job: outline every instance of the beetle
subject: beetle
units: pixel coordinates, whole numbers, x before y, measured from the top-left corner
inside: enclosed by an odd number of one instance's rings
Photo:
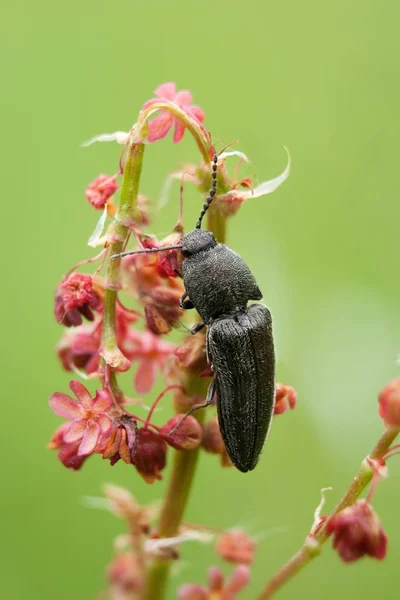
[[[136,253],[146,253],[180,248],[183,256],[182,277],[185,290],[179,303],[182,309],[196,309],[202,320],[190,330],[193,335],[207,326],[206,339],[207,359],[212,368],[214,376],[209,386],[205,402],[192,407],[186,416],[195,410],[208,406],[215,395],[220,430],[227,452],[233,463],[241,472],[253,470],[259,459],[273,417],[275,398],[275,357],[271,313],[265,305],[257,303],[248,305],[249,301],[261,300],[262,294],[250,269],[237,253],[224,244],[218,243],[212,232],[201,229],[202,220],[216,195],[218,155],[214,155],[212,166],[212,185],[194,230],[184,235],[180,245],[123,253],[113,256],[120,257]]]

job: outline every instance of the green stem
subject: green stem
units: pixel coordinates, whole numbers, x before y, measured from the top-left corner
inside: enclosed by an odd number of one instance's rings
[[[127,158],[125,163],[118,215],[110,227],[110,232],[114,240],[110,249],[106,277],[106,285],[102,334],[101,354],[105,361],[113,368],[121,367],[126,360],[119,349],[116,336],[115,321],[117,291],[120,287],[121,271],[121,259],[110,259],[113,255],[121,252],[129,238],[130,230],[137,216],[137,197],[143,159],[144,144],[133,144],[129,149]]]
[[[331,514],[321,527],[315,534],[308,536],[304,545],[276,574],[267,584],[262,593],[258,596],[258,600],[266,600],[270,598],[288,581],[308,564],[314,557],[319,555],[323,544],[328,540],[327,527],[332,518],[345,508],[352,505],[370,482],[374,473],[373,467],[369,465],[367,460],[364,460],[358,473],[355,477],[344,495]],[[368,458],[374,460],[382,458],[389,449],[397,436],[400,432],[400,428],[387,428],[380,437],[375,447]]]
[[[183,518],[190,494],[198,462],[200,448],[193,450],[186,450],[175,451],[171,473],[166,493],[160,515],[158,533],[160,537],[172,537],[176,535]],[[171,561],[163,558],[155,557],[152,562],[147,572],[145,587],[141,600],[161,600],[165,595]],[[208,228],[213,231],[217,238],[222,244],[225,240],[225,219],[219,214],[212,222],[210,214],[208,220]],[[187,391],[188,395],[198,395],[205,396],[207,391],[207,382],[196,377],[189,382]],[[205,410],[200,410],[196,416],[199,423],[203,424],[205,416]],[[218,226],[218,233],[214,228]]]

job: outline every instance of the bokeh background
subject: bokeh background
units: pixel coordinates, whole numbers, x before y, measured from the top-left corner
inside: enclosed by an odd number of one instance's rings
[[[274,315],[279,362],[278,379],[296,387],[299,398],[297,411],[277,418],[258,469],[248,475],[221,469],[213,457],[203,456],[186,516],[190,521],[220,527],[244,526],[261,540],[251,586],[242,597],[252,599],[265,581],[299,547],[310,526],[321,487],[332,485],[328,507],[335,503],[383,428],[377,414],[376,394],[388,380],[400,375],[396,357],[400,350],[399,190],[398,169],[400,85],[398,28],[400,5],[393,0],[375,2],[337,0],[333,3],[247,0],[112,2],[71,0],[68,4],[25,0],[4,5],[1,22],[2,91],[0,97],[3,210],[2,330],[1,493],[1,597],[8,600],[88,600],[104,589],[104,568],[111,557],[114,537],[123,531],[123,524],[106,512],[85,507],[83,497],[100,495],[104,481],[129,487],[142,503],[161,497],[168,474],[162,483],[147,487],[132,470],[121,463],[112,468],[96,456],[78,473],[66,471],[45,445],[59,421],[48,409],[47,399],[54,390],[67,391],[68,375],[62,372],[53,351],[61,331],[52,318],[53,291],[58,279],[74,262],[93,253],[85,244],[98,216],[83,198],[85,186],[100,172],[114,173],[121,148],[113,144],[80,149],[80,143],[96,133],[128,129],[157,84],[171,80],[193,92],[195,102],[206,110],[206,123],[221,147],[234,139],[253,161],[252,171],[261,181],[282,172],[286,159],[284,144],[291,150],[294,168],[288,181],[273,195],[249,202],[229,224],[229,242],[251,265]],[[398,598],[400,466],[392,460],[389,480],[380,486],[373,500],[389,536],[389,555],[383,564],[369,560],[345,567],[327,545],[322,556],[280,592],[281,599]],[[197,151],[190,137],[174,148],[170,138],[148,149],[142,190],[157,201],[165,176],[181,162],[197,161]],[[206,570],[215,560],[212,548],[189,544],[184,550],[184,562],[168,594],[173,599],[175,586],[185,581],[204,582]],[[168,206],[155,220],[155,233],[167,233],[176,220],[178,187],[173,188]],[[184,214],[189,228],[198,214],[201,198],[186,185]]]

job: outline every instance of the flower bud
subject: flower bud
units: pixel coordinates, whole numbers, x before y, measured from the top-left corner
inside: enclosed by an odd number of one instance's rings
[[[97,210],[102,210],[109,200],[118,189],[118,185],[113,177],[107,175],[101,174],[91,183],[86,187],[85,195],[90,204]]]
[[[293,387],[284,384],[278,383],[276,385],[276,395],[274,411],[274,415],[282,414],[290,409],[293,410],[296,406],[297,400],[297,396],[296,392]]]
[[[256,543],[248,534],[241,530],[235,530],[237,531],[226,532],[219,537],[216,543],[216,552],[225,560],[232,563],[249,565],[253,563],[254,559],[254,554],[256,547]]]
[[[172,289],[162,285],[158,285],[150,290],[143,298],[145,305],[145,316],[147,327],[156,335],[169,333],[176,322],[182,317],[182,312],[179,305],[179,301],[182,291],[181,289]]]
[[[217,417],[215,416],[206,422],[203,430],[203,434],[201,444],[205,451],[214,454],[220,455],[221,465],[224,467],[232,466],[232,463],[226,451],[220,430]]]
[[[107,569],[107,576],[109,583],[111,597],[122,599],[130,597],[142,589],[144,580],[144,575],[140,566],[136,555],[130,552],[122,552],[117,555]]]
[[[161,472],[164,468],[166,464],[166,460],[167,446],[163,439],[155,432],[147,428],[141,428],[138,433],[138,443],[133,458],[133,463],[139,473],[146,482],[150,484],[157,480],[162,480]]]
[[[379,415],[384,421],[386,426],[391,427],[400,427],[400,378],[397,378],[388,383],[383,389],[378,396],[379,408]]]
[[[202,436],[202,428],[196,419],[190,415],[185,417],[181,414],[177,414],[166,423],[160,430],[160,434],[165,440],[169,444],[176,449],[191,450],[197,448],[200,444]]]
[[[60,284],[56,291],[54,312],[57,322],[68,327],[82,324],[82,316],[91,321],[95,320],[92,310],[99,311],[102,309],[102,302],[98,294],[93,289],[93,281],[91,276],[79,273],[72,273],[67,279]]]
[[[201,374],[207,369],[206,343],[204,334],[199,333],[194,336],[192,335],[188,336],[178,348],[174,351],[174,355],[177,357],[179,364],[189,370],[191,374]]]
[[[354,505],[346,508],[333,517],[328,523],[327,528],[328,535],[333,534],[333,546],[337,551],[344,562],[354,562],[366,554],[379,560],[385,559],[387,547],[387,537],[383,530],[379,519],[370,504],[363,500],[357,500]]]

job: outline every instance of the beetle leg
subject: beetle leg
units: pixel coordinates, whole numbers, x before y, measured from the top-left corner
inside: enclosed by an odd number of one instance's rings
[[[189,416],[194,412],[199,409],[205,408],[210,405],[213,399],[216,390],[215,379],[210,382],[207,393],[206,399],[204,403],[198,404],[193,405],[190,410],[186,413],[174,428],[169,432],[169,437],[173,435],[175,432],[182,424],[186,419]]]
[[[194,306],[190,299],[186,299],[188,298],[188,293],[185,291],[182,295],[180,299],[179,304],[180,308],[184,309],[185,310],[194,308]]]
[[[203,322],[199,322],[189,329],[189,332],[193,335],[197,334],[200,331],[205,327],[205,323]]]

